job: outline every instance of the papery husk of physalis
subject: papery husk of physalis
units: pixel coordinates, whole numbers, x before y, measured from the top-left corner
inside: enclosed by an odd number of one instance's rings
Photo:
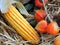
[[[54,45],[60,45],[60,35],[56,37],[54,41]]]

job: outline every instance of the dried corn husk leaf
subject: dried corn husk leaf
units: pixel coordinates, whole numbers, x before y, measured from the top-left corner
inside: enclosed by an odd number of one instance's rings
[[[22,14],[29,18],[34,18],[34,16],[28,13],[24,6],[21,2],[17,2],[19,3],[16,3],[17,8],[21,14]]]

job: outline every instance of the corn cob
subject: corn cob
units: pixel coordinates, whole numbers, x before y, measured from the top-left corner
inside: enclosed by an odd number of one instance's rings
[[[13,27],[25,40],[30,41],[32,41],[30,43],[34,44],[38,44],[40,39],[38,34],[37,33],[34,29],[33,27],[32,29],[32,27],[24,18],[17,10],[14,6],[11,5],[9,8],[9,11],[8,12],[4,14],[4,16],[6,19]]]

